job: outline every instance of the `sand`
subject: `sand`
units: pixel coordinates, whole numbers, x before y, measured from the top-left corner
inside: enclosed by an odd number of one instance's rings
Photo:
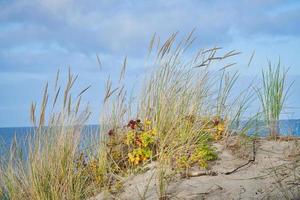
[[[255,161],[229,175],[224,174],[246,163],[252,156],[252,146],[242,144],[236,149],[234,142],[230,141],[231,146],[220,143],[214,144],[218,148],[219,159],[211,164],[210,172],[216,172],[215,176],[209,175],[183,178],[180,174],[170,174],[171,179],[168,184],[167,189],[167,199],[186,199],[188,200],[213,199],[295,199],[300,198],[300,167],[295,167],[295,163],[299,165],[300,141],[271,141],[264,139],[256,140]],[[156,163],[153,163],[148,166],[149,170],[144,173],[128,177],[124,181],[123,187],[122,191],[112,196],[102,192],[91,200],[112,199],[132,200],[139,199],[155,200],[159,198],[159,191],[156,177],[157,171]],[[196,174],[203,171],[195,167],[190,170],[188,174]]]

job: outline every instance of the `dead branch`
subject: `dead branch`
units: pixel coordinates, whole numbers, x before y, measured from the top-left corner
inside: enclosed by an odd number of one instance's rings
[[[199,171],[190,171],[182,175],[182,177],[191,177],[206,176],[217,176],[218,174],[217,172],[209,170],[203,170]]]

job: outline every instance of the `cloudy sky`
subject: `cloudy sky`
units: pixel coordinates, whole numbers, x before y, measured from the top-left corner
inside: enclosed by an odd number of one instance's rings
[[[201,47],[221,46],[228,50],[237,49],[243,52],[238,61],[242,65],[249,61],[247,59],[255,49],[256,54],[250,70],[246,71],[244,76],[256,76],[262,67],[266,66],[268,59],[278,61],[279,55],[285,67],[290,67],[290,74],[296,81],[290,102],[295,108],[300,107],[300,95],[298,91],[300,82],[300,1],[294,0],[243,0],[237,1],[209,0],[175,0],[171,1],[161,0],[142,1],[132,0],[88,0],[84,1],[70,0],[0,0],[0,126],[24,126],[29,125],[29,105],[32,100],[39,101],[45,82],[53,80],[56,72],[59,68],[65,73],[70,65],[75,74],[79,74],[78,89],[82,88],[92,83],[92,87],[86,96],[86,101],[90,101],[93,110],[99,110],[101,103],[101,95],[103,91],[103,82],[108,73],[117,76],[117,72],[123,60],[124,55],[128,55],[128,68],[135,73],[127,78],[131,80],[143,73],[143,62],[151,36],[156,32],[163,38],[176,31],[183,35],[196,28],[195,35],[197,39],[196,46]],[[96,57],[96,53],[100,56],[103,66],[103,71],[99,70]],[[98,117],[96,112],[91,119],[91,123],[97,123]]]

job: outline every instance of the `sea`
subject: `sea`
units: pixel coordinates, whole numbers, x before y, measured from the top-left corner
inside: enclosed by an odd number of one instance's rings
[[[11,146],[15,138],[18,143],[21,143],[26,140],[29,135],[33,133],[33,128],[31,127],[6,127],[4,128],[0,128],[0,156],[7,152]],[[300,137],[300,119],[295,119],[291,120],[280,120],[279,124],[281,136],[282,135],[296,136]],[[92,137],[94,137],[94,135],[99,133],[100,127],[99,125],[87,125],[83,130],[83,135],[85,135],[85,138]],[[262,123],[258,123],[260,127],[256,128],[253,129],[249,131],[249,134],[256,134],[260,136],[265,136],[269,133],[267,128],[263,128]],[[87,146],[87,144],[92,145],[94,145],[87,142],[83,142],[85,145],[82,146]],[[258,132],[256,131],[259,130]]]
[[[33,134],[34,132],[34,128],[32,127],[0,127],[0,156],[2,156],[6,154],[13,144],[14,143],[15,143],[20,146],[24,149],[25,146],[29,136]],[[83,149],[90,147],[97,144],[96,143],[95,138],[99,138],[100,126],[98,125],[87,125],[83,128],[82,133],[82,137],[81,141],[80,148]],[[26,147],[25,150],[26,152]]]

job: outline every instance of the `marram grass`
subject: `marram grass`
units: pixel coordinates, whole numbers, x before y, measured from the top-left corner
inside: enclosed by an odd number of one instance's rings
[[[270,137],[276,138],[279,134],[279,123],[280,115],[284,109],[284,105],[286,101],[289,90],[292,84],[288,85],[286,79],[288,70],[285,70],[281,65],[280,60],[277,65],[273,68],[270,62],[267,69],[262,71],[262,87],[256,90],[262,107],[262,111],[264,119],[268,126],[270,130]]]
[[[238,71],[233,69],[235,64],[226,60],[241,53],[234,50],[223,53],[221,47],[216,47],[204,50],[200,49],[191,54],[194,39],[193,32],[183,39],[178,40],[178,32],[172,35],[162,43],[158,36],[154,35],[149,46],[148,59],[153,67],[146,76],[140,92],[136,99],[129,95],[126,89],[124,81],[127,63],[127,56],[120,70],[120,74],[116,87],[109,77],[106,83],[103,104],[100,120],[101,129],[100,136],[94,139],[95,144],[85,151],[80,151],[80,141],[82,137],[82,130],[91,113],[88,106],[82,106],[81,99],[90,86],[86,87],[77,95],[72,95],[72,89],[77,79],[70,71],[66,85],[64,89],[58,84],[59,71],[56,78],[54,95],[50,97],[47,83],[43,96],[41,107],[37,113],[37,106],[34,102],[31,107],[31,120],[35,128],[34,132],[28,140],[28,157],[24,158],[17,155],[21,147],[17,145],[12,145],[8,161],[2,164],[0,170],[0,194],[2,199],[54,200],[69,199],[87,199],[102,191],[113,194],[121,190],[124,178],[130,174],[142,172],[147,164],[154,162],[158,168],[155,174],[159,199],[166,199],[170,168],[176,173],[183,173],[191,167],[207,168],[212,160],[216,159],[217,155],[212,144],[220,140],[225,140],[232,132],[231,128],[233,124],[239,124],[249,104],[249,87],[239,95],[235,96],[231,92],[239,76]],[[244,127],[237,126],[240,132],[246,132],[252,124],[250,120]],[[97,57],[100,67],[102,67],[99,57]],[[145,197],[145,190],[140,198]]]

